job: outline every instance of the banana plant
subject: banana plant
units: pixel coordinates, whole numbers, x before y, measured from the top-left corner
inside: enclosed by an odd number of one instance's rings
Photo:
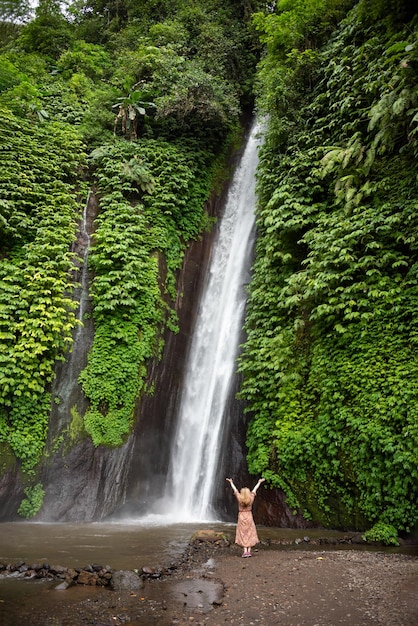
[[[138,120],[142,118],[144,121],[145,116],[155,111],[157,107],[154,103],[140,100],[142,93],[139,91],[134,91],[126,97],[118,98],[118,102],[113,105],[112,108],[119,108],[114,123],[114,134],[116,135],[117,127],[121,127],[122,134],[126,136],[129,140],[133,140],[137,138]]]

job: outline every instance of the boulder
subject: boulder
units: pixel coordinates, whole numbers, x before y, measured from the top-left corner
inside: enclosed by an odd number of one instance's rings
[[[191,539],[191,544],[197,541],[202,542],[209,542],[226,541],[226,537],[224,533],[216,531],[209,529],[201,529],[203,530],[196,531],[193,535]]]
[[[135,572],[128,570],[118,570],[112,573],[112,578],[110,584],[111,589],[115,591],[133,591],[138,590],[142,588],[144,584],[142,580]]]
[[[69,587],[74,586],[75,582],[69,579],[66,579],[55,587],[55,590],[61,591],[63,590],[67,590]]]
[[[93,573],[88,571],[82,570],[78,575],[77,582],[78,584],[94,586],[97,584],[98,576],[96,573]]]

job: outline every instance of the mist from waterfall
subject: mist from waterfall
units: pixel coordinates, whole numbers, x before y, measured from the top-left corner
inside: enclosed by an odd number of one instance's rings
[[[246,302],[246,291],[244,283],[252,256],[255,225],[255,211],[256,199],[255,188],[259,146],[261,142],[261,126],[255,123],[251,131],[243,155],[233,177],[227,200],[218,225],[218,230],[200,303],[187,363],[175,435],[173,441],[164,502],[173,521],[203,521],[217,518],[211,505],[214,485],[224,439],[228,434],[223,427],[228,396],[236,369],[236,361]]]

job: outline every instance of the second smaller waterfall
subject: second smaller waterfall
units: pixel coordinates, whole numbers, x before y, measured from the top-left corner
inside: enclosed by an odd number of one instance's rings
[[[52,442],[71,421],[71,411],[82,401],[77,381],[79,374],[86,363],[88,350],[91,340],[92,331],[91,327],[92,321],[86,318],[86,313],[90,313],[91,307],[89,293],[88,257],[91,243],[90,231],[96,204],[92,200],[92,194],[89,190],[80,219],[78,237],[73,246],[73,250],[79,258],[75,273],[75,281],[77,286],[74,290],[74,300],[80,302],[76,314],[78,323],[73,332],[73,345],[64,363],[56,365],[56,378],[53,385],[53,395],[55,399],[51,407],[51,415],[49,431],[49,438]]]
[[[246,300],[246,295],[243,282],[252,255],[255,214],[255,178],[260,140],[260,127],[256,124],[252,130],[240,163],[236,170],[220,222],[208,273],[203,291],[189,354],[175,437],[173,443],[165,499],[170,507],[170,517],[183,521],[213,519],[213,512],[211,508],[212,490],[222,447],[224,413],[233,375],[236,369],[236,359]]]

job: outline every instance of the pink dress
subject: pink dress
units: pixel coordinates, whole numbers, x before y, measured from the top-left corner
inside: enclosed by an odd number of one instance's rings
[[[252,511],[252,507],[255,497],[255,493],[251,492],[251,503],[245,507],[239,502],[239,493],[235,493],[238,503],[239,510],[236,530],[235,543],[243,547],[252,547],[258,543],[259,541],[255,524],[253,518]]]

